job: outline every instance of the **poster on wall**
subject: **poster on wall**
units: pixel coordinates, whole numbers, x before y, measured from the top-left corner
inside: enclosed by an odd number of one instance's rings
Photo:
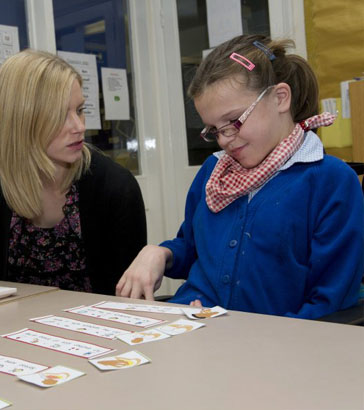
[[[99,87],[96,56],[92,54],[58,51],[57,54],[75,68],[80,74],[83,80],[83,93],[85,100],[84,109],[86,129],[90,129],[94,130],[101,129],[99,102]]]
[[[12,26],[0,25],[0,66],[4,62],[6,58],[10,56],[19,52],[19,44],[18,27]]]
[[[126,69],[119,69],[102,67],[101,69],[103,94],[105,107],[105,120],[130,120],[129,96]]]
[[[241,11],[241,0],[206,0],[209,43],[210,48],[215,47],[224,42],[231,39],[236,36],[243,34],[242,18]]]

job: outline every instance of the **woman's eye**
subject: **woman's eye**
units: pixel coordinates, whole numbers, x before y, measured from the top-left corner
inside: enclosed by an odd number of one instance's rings
[[[77,111],[78,114],[81,115],[85,109],[85,107],[80,107]]]

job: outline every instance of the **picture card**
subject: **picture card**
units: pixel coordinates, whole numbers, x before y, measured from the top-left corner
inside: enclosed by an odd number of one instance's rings
[[[183,311],[185,315],[189,318],[193,320],[200,319],[204,319],[213,317],[217,317],[223,315],[227,313],[227,310],[219,306],[216,306],[212,308],[182,308]]]
[[[0,409],[3,409],[8,407],[12,405],[12,403],[4,399],[1,399],[0,397]]]
[[[16,358],[2,355],[0,355],[0,372],[11,375],[22,375],[35,373],[49,368],[49,366],[46,366]]]
[[[64,317],[57,316],[51,315],[42,317],[29,319],[30,321],[59,328],[82,333],[90,335],[104,338],[114,340],[116,337],[118,335],[130,333],[130,331],[113,327],[104,326],[92,323],[80,321]]]
[[[124,313],[114,312],[96,308],[88,306],[82,306],[74,308],[64,310],[71,313],[72,313],[101,319],[121,323],[141,327],[148,327],[157,325],[166,322],[165,320],[161,320],[145,317],[131,315]]]
[[[6,287],[0,286],[0,298],[4,298],[15,294],[17,293],[17,288],[10,287]]]
[[[156,329],[161,331],[162,332],[172,336],[178,335],[192,331],[204,326],[206,325],[203,323],[193,321],[184,319],[180,319],[176,321],[156,328]]]
[[[129,303],[113,302],[104,301],[91,306],[103,309],[110,309],[131,311],[146,312],[153,313],[174,314],[179,315],[183,314],[182,309],[177,307],[169,306],[138,304]]]
[[[86,358],[94,358],[116,350],[76,340],[56,336],[26,328],[15,332],[1,336],[2,337],[20,342],[69,354],[75,356]]]
[[[31,383],[44,388],[51,387],[70,381],[86,374],[82,372],[71,368],[58,365],[58,366],[53,367],[35,374],[19,376],[18,377],[20,380]]]
[[[143,331],[131,333],[117,336],[118,339],[130,345],[142,344],[143,343],[151,342],[164,339],[171,337],[170,336],[155,329],[151,329]]]
[[[140,353],[136,351],[130,351],[120,355],[101,358],[89,360],[89,362],[101,370],[111,370],[124,369],[133,367],[138,366],[150,362],[150,359]]]

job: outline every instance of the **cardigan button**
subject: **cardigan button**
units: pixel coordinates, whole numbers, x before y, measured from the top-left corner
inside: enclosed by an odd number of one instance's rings
[[[228,275],[224,275],[222,279],[222,281],[225,285],[226,284],[230,283],[230,276]]]
[[[229,244],[230,247],[233,248],[237,245],[238,241],[234,239],[230,241]]]

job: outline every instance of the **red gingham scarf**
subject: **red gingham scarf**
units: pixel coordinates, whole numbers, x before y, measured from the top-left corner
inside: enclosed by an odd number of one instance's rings
[[[328,126],[332,124],[336,117],[328,112],[321,113],[297,124],[291,134],[280,142],[272,152],[257,167],[249,169],[243,167],[233,158],[225,153],[218,161],[206,185],[206,202],[210,210],[215,213],[219,212],[235,200],[240,197],[253,191],[265,183],[271,176],[275,174],[286,161],[293,156],[303,143],[305,131],[322,126]]]

